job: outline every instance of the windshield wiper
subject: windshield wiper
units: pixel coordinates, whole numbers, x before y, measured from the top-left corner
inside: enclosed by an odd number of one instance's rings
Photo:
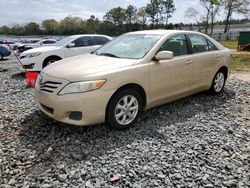
[[[121,58],[113,54],[109,53],[99,53],[101,54],[97,54],[102,56],[106,56],[118,58]]]

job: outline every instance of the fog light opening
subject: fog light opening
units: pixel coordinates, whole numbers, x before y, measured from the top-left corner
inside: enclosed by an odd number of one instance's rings
[[[72,112],[71,112],[69,116],[69,119],[78,121],[82,120],[82,112],[76,111]]]

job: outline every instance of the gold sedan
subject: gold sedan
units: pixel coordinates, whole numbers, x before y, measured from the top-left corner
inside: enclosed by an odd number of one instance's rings
[[[203,91],[208,90],[213,94],[218,94],[223,90],[228,74],[228,66],[232,61],[231,52],[213,39],[201,33],[186,31],[162,30],[154,30],[150,31],[142,31],[127,33],[116,38],[94,52],[90,54],[65,59],[52,64],[45,68],[41,73],[36,83],[35,91],[39,108],[46,114],[54,119],[65,123],[77,125],[91,125],[105,122],[113,128],[118,129],[125,129],[135,124],[142,111],[175,100]]]

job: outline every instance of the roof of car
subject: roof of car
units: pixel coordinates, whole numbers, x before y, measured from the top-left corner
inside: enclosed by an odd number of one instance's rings
[[[71,37],[75,37],[74,38],[76,37],[87,36],[105,36],[107,35],[95,34],[81,34],[77,35],[71,35]]]
[[[130,32],[130,34],[157,34],[164,35],[168,34],[183,33],[199,33],[197,32],[192,31],[178,30],[142,30],[144,31],[140,31]]]

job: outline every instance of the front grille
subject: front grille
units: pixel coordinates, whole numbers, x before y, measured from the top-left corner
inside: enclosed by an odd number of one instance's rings
[[[61,82],[47,81],[43,83],[40,83],[40,90],[45,92],[52,93],[62,84]]]

